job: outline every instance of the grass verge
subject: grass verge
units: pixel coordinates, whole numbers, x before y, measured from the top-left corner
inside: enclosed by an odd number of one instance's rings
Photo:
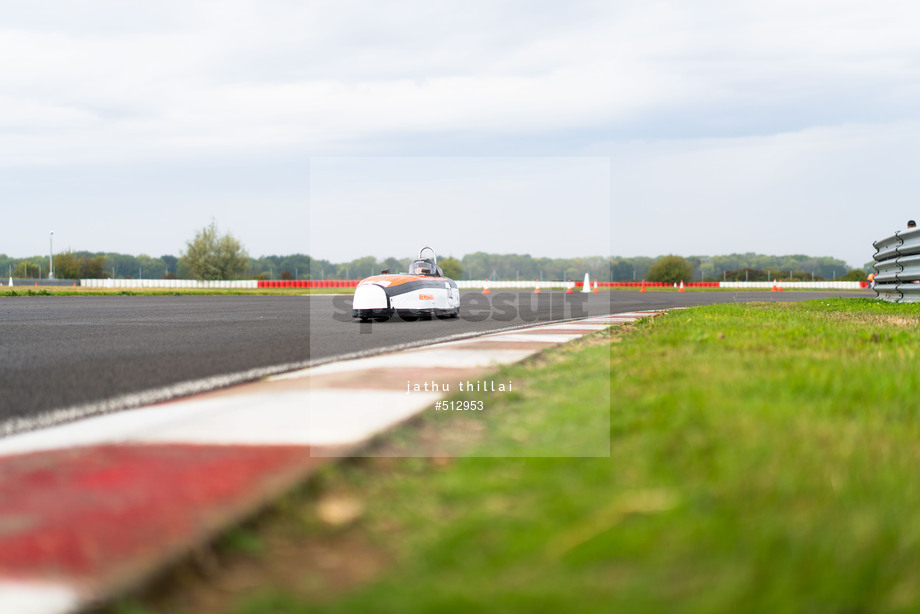
[[[227,611],[239,614],[371,612],[914,612],[920,602],[920,515],[920,488],[914,478],[920,457],[920,377],[915,367],[920,338],[920,307],[849,298],[795,303],[718,305],[675,311],[602,340],[549,353],[543,362],[509,367],[510,376],[524,382],[575,382],[575,388],[594,386],[598,373],[590,366],[610,359],[609,396],[609,458],[470,458],[505,449],[511,443],[565,435],[578,410],[555,411],[557,399],[514,397],[453,443],[468,451],[465,458],[362,458],[334,466],[245,531],[265,546],[282,533],[284,543],[304,551],[319,542],[340,555],[339,572],[328,573],[311,557],[287,575],[269,571],[280,560],[272,547],[249,548],[226,559],[255,565],[243,590],[228,590],[216,577],[122,606],[145,612]],[[431,412],[380,445],[440,447],[445,428]],[[331,504],[350,511],[332,523],[322,510]],[[374,569],[357,579],[348,572],[370,560]],[[223,594],[209,611],[200,595]]]

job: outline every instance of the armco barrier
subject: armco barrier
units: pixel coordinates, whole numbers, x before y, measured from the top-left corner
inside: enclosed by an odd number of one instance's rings
[[[877,250],[873,257],[875,261],[874,267],[876,271],[874,288],[878,297],[891,302],[920,302],[920,228],[896,232],[895,235],[872,243]]]

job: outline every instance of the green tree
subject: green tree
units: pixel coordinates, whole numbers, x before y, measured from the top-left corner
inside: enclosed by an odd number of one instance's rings
[[[404,271],[408,271],[409,262],[405,260],[402,261],[393,257],[388,257],[384,262],[385,268],[387,268],[394,274]]]
[[[839,280],[844,281],[858,281],[862,282],[867,280],[867,274],[864,270],[858,269],[850,269],[846,274],[838,278]]]
[[[146,254],[141,254],[136,257],[136,274],[138,279],[158,279],[163,277],[166,273],[166,264],[159,258],[153,258]]]
[[[248,254],[239,241],[230,234],[220,235],[216,223],[212,220],[211,224],[197,232],[194,238],[186,243],[186,250],[181,254],[180,262],[193,278],[201,280],[228,280],[238,278],[246,271],[249,261]]]
[[[109,277],[109,273],[106,269],[106,257],[100,256],[82,258],[81,274],[81,278],[88,279],[104,279]]]
[[[682,257],[674,255],[668,255],[660,258],[648,268],[648,277],[649,281],[669,283],[676,283],[682,281],[688,282],[692,280],[693,272],[693,266],[689,261]]]
[[[174,279],[178,270],[178,258],[174,256],[170,255],[164,255],[160,257],[160,259],[166,267],[164,277],[168,277],[170,274]]]
[[[452,279],[460,279],[463,271],[460,261],[451,256],[438,261],[438,265],[442,270],[445,276]]]
[[[748,268],[737,270],[728,270],[723,273],[723,278],[728,281],[733,281],[740,282],[749,281],[753,282],[770,281],[767,276],[767,272],[761,270]]]
[[[16,278],[34,278],[38,277],[39,268],[38,264],[29,260],[23,260],[14,265],[12,271],[12,276]]]
[[[82,276],[82,259],[71,250],[67,250],[54,255],[53,262],[55,279],[80,279]]]

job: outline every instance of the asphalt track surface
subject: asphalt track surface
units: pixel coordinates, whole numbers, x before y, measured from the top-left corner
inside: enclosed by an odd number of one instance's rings
[[[361,324],[351,318],[350,296],[213,296],[5,297],[0,300],[0,432],[17,418],[35,419],[60,409],[111,403],[105,410],[117,409],[117,399],[151,390],[182,390],[176,384],[209,380],[205,388],[231,383],[220,377],[235,373],[238,381],[258,377],[263,370],[282,370],[440,340],[473,335],[562,319],[641,310],[729,302],[806,300],[840,295],[871,297],[869,292],[655,292],[621,291],[566,295],[560,291],[542,293],[493,291],[490,296],[470,291],[462,293],[461,314],[457,319],[405,321],[397,317],[388,322]]]

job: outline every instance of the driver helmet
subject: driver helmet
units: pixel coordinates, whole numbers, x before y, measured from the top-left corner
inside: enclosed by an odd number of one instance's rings
[[[423,270],[427,269],[430,274],[434,266],[430,260],[417,260],[412,263],[410,270],[410,274],[422,274]]]

